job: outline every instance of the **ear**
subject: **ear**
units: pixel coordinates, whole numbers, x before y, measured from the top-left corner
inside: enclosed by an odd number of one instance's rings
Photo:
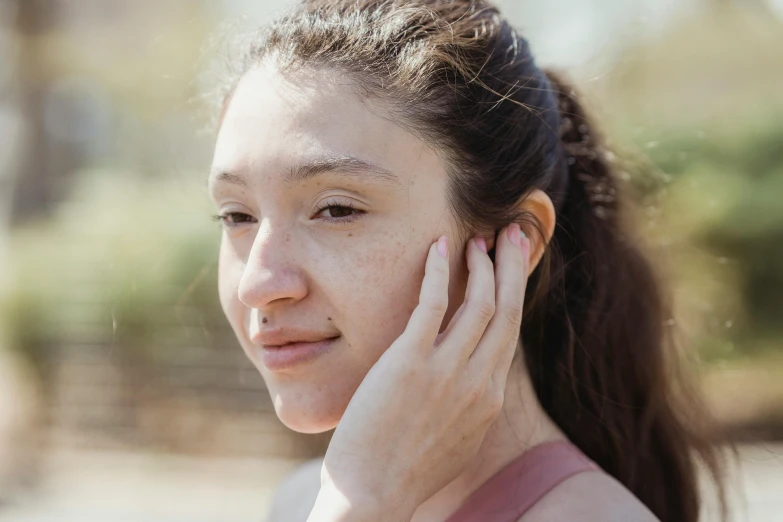
[[[529,273],[532,273],[543,256],[547,245],[551,239],[556,225],[556,215],[553,204],[550,198],[546,193],[539,189],[535,189],[520,203],[518,209],[532,215],[540,224],[543,237],[540,236],[537,229],[528,224],[523,225],[523,230],[530,240],[531,246],[530,264]],[[494,248],[495,244],[495,237],[486,238],[488,249]]]
[[[546,193],[539,189],[536,189],[521,203],[520,208],[533,215],[540,224],[542,237],[536,228],[528,224],[522,226],[524,231],[530,240],[531,245],[530,264],[530,274],[534,270],[540,261],[554,233],[556,222],[556,214],[552,200]]]

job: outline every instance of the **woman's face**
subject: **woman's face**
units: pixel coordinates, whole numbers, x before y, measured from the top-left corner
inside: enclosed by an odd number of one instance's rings
[[[442,234],[449,234],[451,267],[450,302],[442,330],[461,303],[465,287],[464,245],[454,245],[457,228],[446,202],[446,172],[437,154],[421,140],[381,116],[382,108],[357,97],[343,74],[332,71],[304,69],[282,76],[270,62],[247,72],[233,94],[218,135],[209,183],[210,192],[220,214],[229,216],[221,240],[219,263],[219,293],[222,307],[242,347],[263,376],[280,419],[293,430],[311,433],[334,429],[366,373],[404,329],[417,302],[428,248]],[[280,366],[265,362],[263,344],[273,344],[281,338],[301,336],[303,331],[314,340],[336,337],[320,355],[294,365]]]

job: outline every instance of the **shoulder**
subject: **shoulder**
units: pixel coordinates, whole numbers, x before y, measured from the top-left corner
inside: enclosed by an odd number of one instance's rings
[[[320,473],[323,459],[319,458],[307,461],[296,468],[282,481],[275,492],[267,517],[267,521],[282,522],[305,522],[314,504],[320,488]]]
[[[546,495],[516,522],[547,522],[563,520],[581,520],[587,522],[654,522],[658,520],[649,509],[613,477],[601,471],[576,474],[564,481]]]

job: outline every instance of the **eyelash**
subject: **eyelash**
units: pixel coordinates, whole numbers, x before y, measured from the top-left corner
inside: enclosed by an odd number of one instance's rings
[[[339,218],[321,218],[322,221],[331,226],[335,226],[350,223],[362,216],[365,212],[356,208],[351,203],[339,204],[329,200],[325,205],[319,208],[315,213],[319,214],[325,210],[334,208],[350,210],[354,212],[348,216]],[[251,217],[247,214],[238,212],[225,212],[225,213],[212,216],[212,220],[220,223],[224,226],[231,228],[238,226],[246,222],[232,223],[228,220],[233,216],[240,216]]]

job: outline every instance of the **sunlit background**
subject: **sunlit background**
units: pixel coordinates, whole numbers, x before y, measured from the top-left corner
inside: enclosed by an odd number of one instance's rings
[[[211,102],[231,54],[231,38],[274,16],[287,2],[254,0],[1,0],[0,7],[0,521],[224,522],[262,520],[274,487],[296,463],[324,452],[329,435],[303,436],[290,432],[277,421],[260,377],[245,359],[218,307],[215,266],[220,232],[204,187],[212,148]],[[615,151],[621,176],[639,189],[639,230],[674,289],[676,313],[667,323],[684,337],[712,409],[739,446],[740,461],[729,486],[736,520],[783,521],[783,277],[783,0],[507,0],[498,4],[529,39],[540,63],[565,68],[588,98]]]

